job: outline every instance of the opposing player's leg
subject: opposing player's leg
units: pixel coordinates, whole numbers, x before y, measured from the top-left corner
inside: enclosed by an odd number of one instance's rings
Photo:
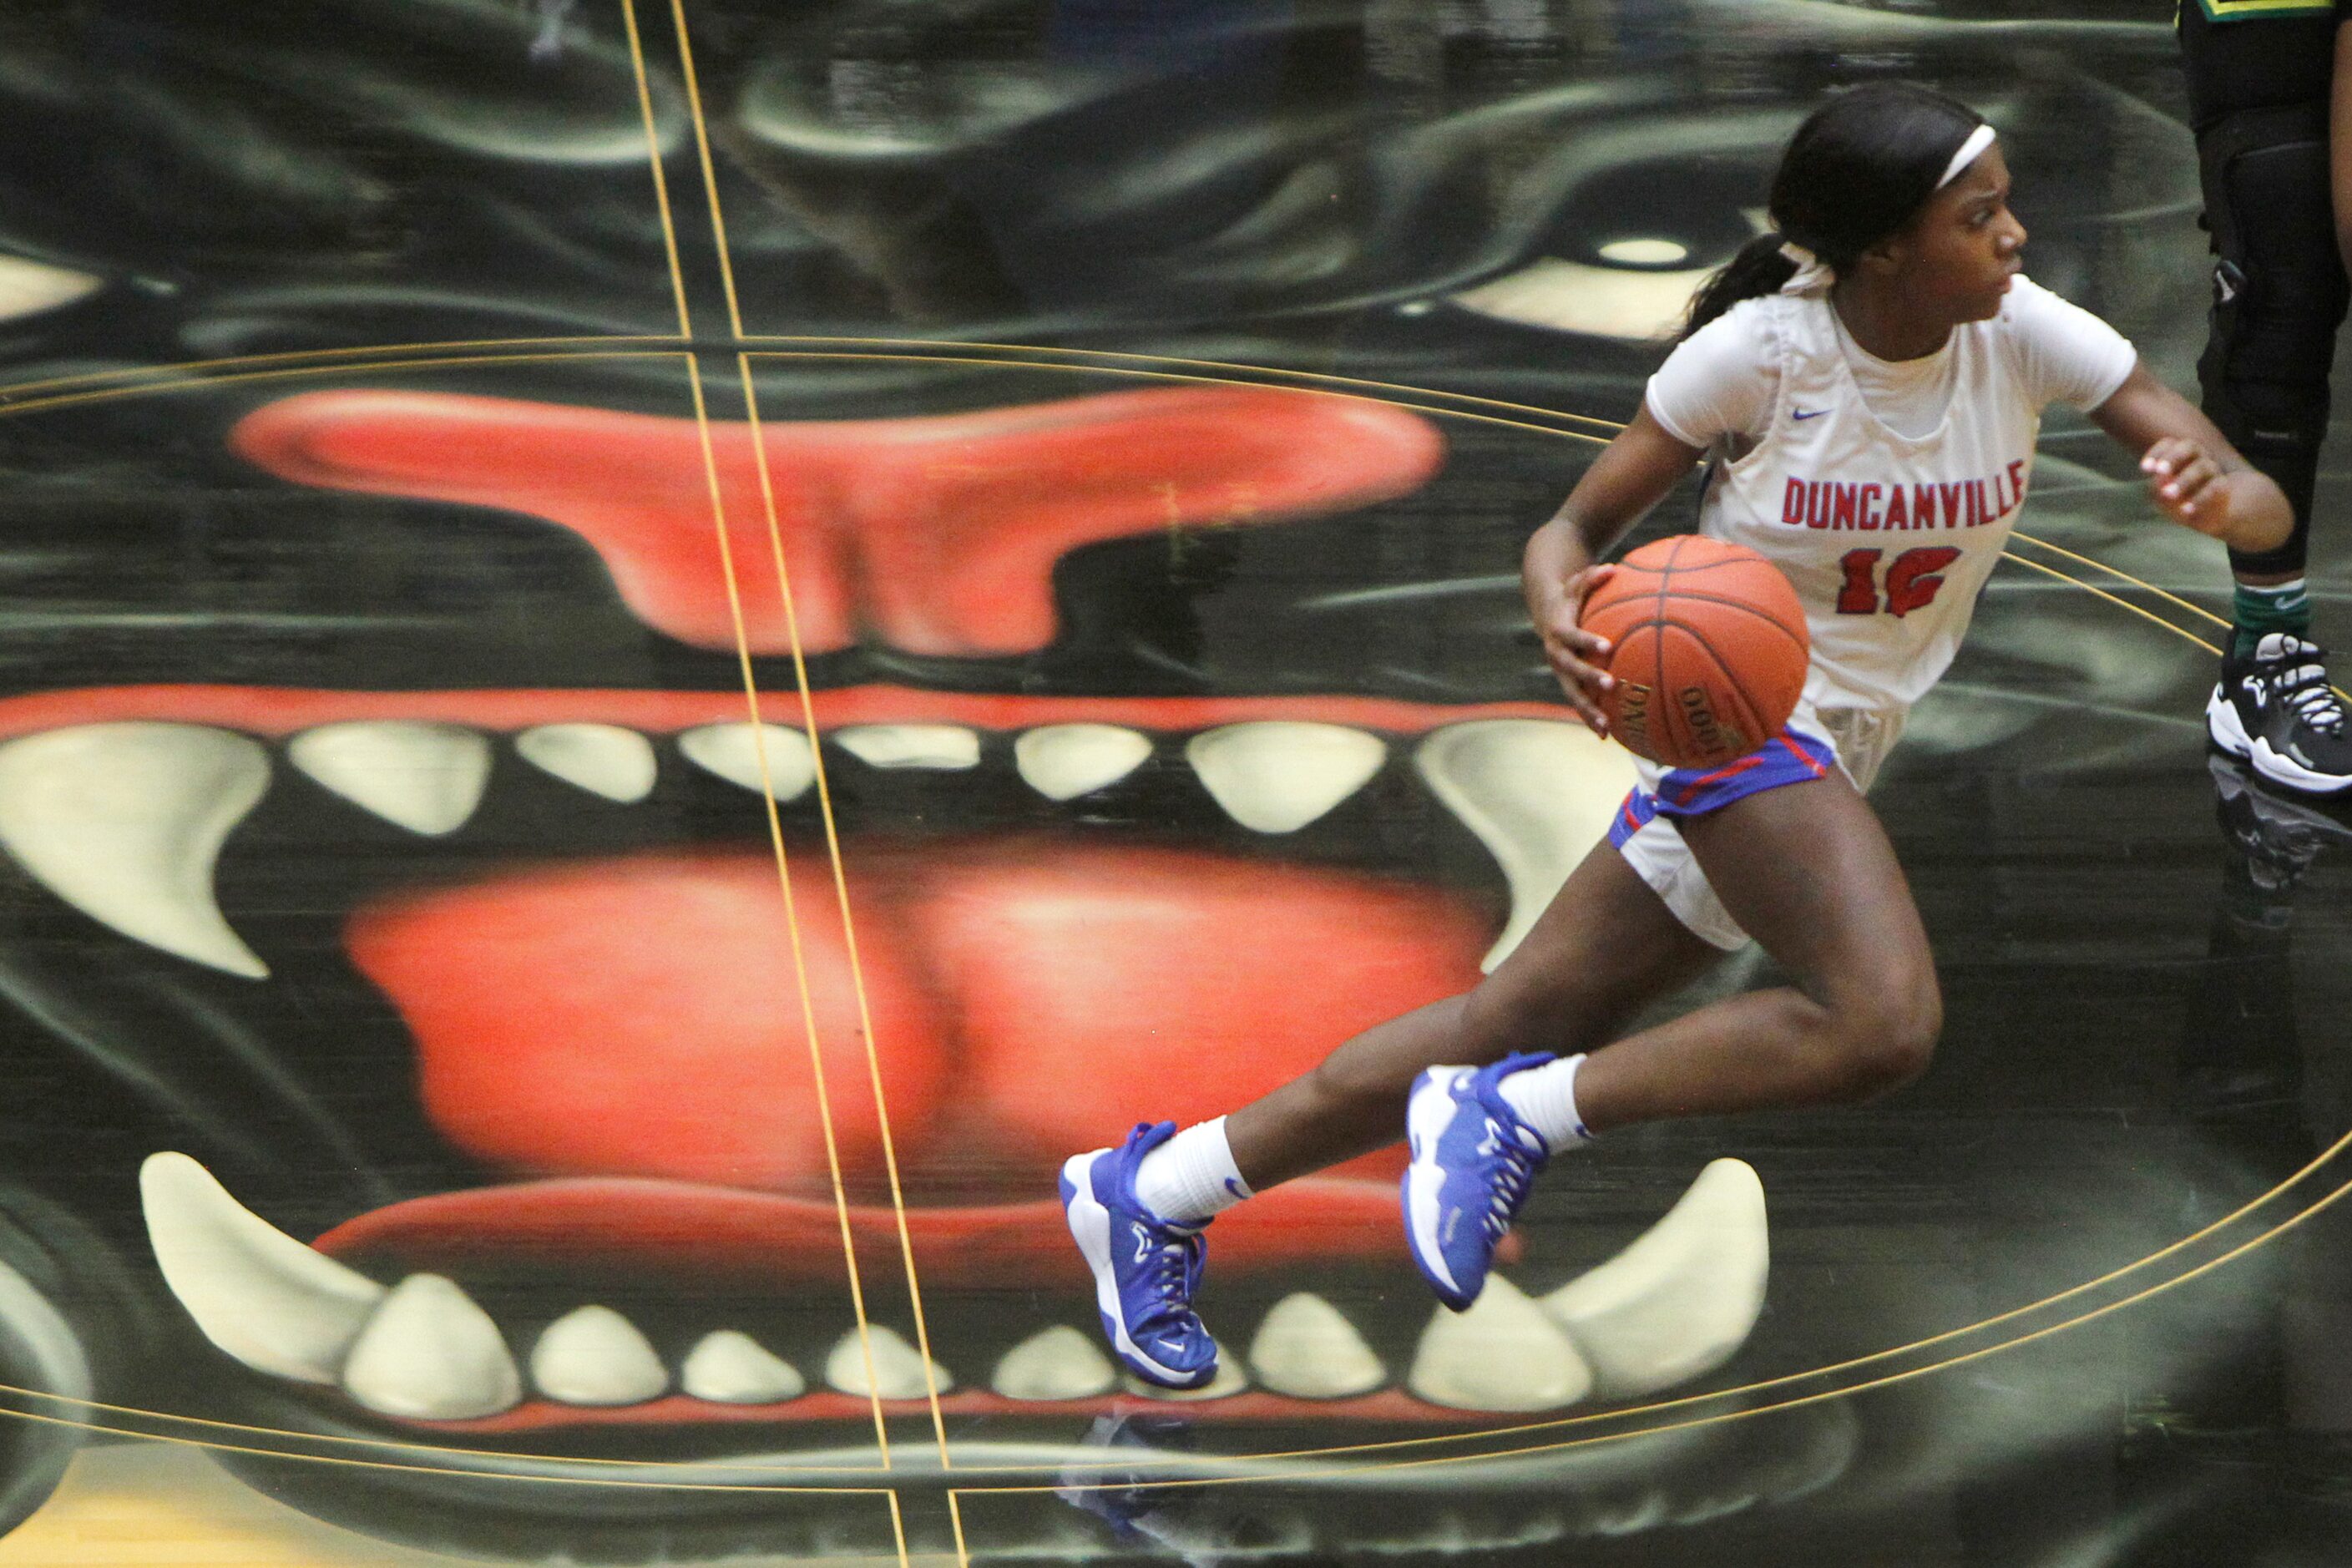
[[[2212,236],[2215,285],[2207,348],[2199,363],[2203,408],[2232,443],[2286,493],[2295,519],[2291,539],[2268,552],[2230,554],[2235,580],[2231,637],[2206,713],[2212,742],[2281,785],[2333,795],[2352,787],[2352,725],[2329,684],[2323,653],[2313,640],[2305,573],[2317,463],[2329,416],[2334,338],[2351,298],[2340,253],[2341,216],[2331,192],[2331,62],[2352,40],[2332,17],[2216,25],[2182,7],[2181,37],[2196,129],[2206,225]],[[2352,117],[2352,83],[2338,71],[2332,89]]]

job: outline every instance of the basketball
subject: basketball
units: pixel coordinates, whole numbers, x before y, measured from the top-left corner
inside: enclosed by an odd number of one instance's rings
[[[1754,751],[1780,731],[1795,707],[1804,685],[1811,646],[1801,606],[1789,580],[1762,556],[1748,547],[1696,535],[1677,535],[1632,551],[1585,602],[1580,624],[1612,646],[1608,668],[1617,683],[1601,699],[1614,737],[1639,754],[1672,767],[1717,766]]]

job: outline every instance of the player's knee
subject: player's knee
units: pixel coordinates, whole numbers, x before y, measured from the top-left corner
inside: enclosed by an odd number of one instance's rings
[[[1846,1096],[1857,1100],[1873,1098],[1904,1087],[1923,1075],[1930,1065],[1942,1026],[1942,1003],[1932,969],[1922,964],[1916,971],[1885,976],[1865,994],[1846,1003],[1837,1010],[1837,1031]]]

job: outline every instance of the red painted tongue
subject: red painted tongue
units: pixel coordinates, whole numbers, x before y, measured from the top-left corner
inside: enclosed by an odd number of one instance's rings
[[[763,424],[681,419],[478,396],[383,391],[326,391],[290,397],[250,413],[230,435],[241,456],[284,479],[320,487],[482,505],[533,514],[574,530],[601,554],[628,607],[651,627],[698,647],[732,649],[738,643],[713,505],[727,524],[751,652],[789,653],[793,644],[767,539],[771,506],[804,651],[831,652],[866,636],[911,653],[980,658],[1038,650],[1055,635],[1051,572],[1060,556],[1081,544],[1185,526],[1273,521],[1359,507],[1414,490],[1437,468],[1443,445],[1420,416],[1365,399],[1257,387],[1159,389],[971,413],[883,420]]]
[[[1358,1029],[1475,984],[1492,921],[1457,895],[1377,877],[1164,848],[1036,840],[855,844],[847,860],[856,963],[827,862],[795,855],[788,879],[792,918],[772,860],[760,855],[671,853],[525,870],[488,882],[383,900],[354,913],[347,935],[353,960],[390,997],[415,1036],[425,1107],[446,1137],[488,1163],[523,1175],[650,1178],[821,1200],[831,1226],[826,1129],[854,1198],[887,1203],[877,1077],[904,1184],[913,1202],[1024,1200],[1042,1205],[1015,1227],[1059,1229],[1046,1197],[1067,1153],[1116,1142],[1139,1120],[1191,1121],[1227,1110],[1298,1074]],[[1347,1245],[1318,1226],[1298,1233],[1301,1258]],[[1020,1247],[997,1247],[995,1268],[1015,1280],[1029,1266]]]

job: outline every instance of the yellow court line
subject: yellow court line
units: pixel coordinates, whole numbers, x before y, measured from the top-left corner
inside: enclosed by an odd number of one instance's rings
[[[877,1050],[867,990],[864,981],[842,850],[803,643],[782,542],[782,531],[771,471],[761,436],[761,426],[753,379],[747,363],[739,366],[767,522],[772,563],[782,596],[804,733],[812,753],[814,777],[844,932],[845,951],[875,1103],[886,1171],[931,1419],[943,1468],[952,1468],[929,1339]]]
[[[2222,650],[2195,634],[2116,595],[2046,564],[2003,551],[2000,559],[2070,584],[2159,626],[2218,657]]]
[[[1554,1430],[1703,1405],[1780,1388],[1875,1363],[1982,1331],[2112,1283],[2224,1230],[2308,1180],[2352,1146],[2349,1132],[2270,1189],[2162,1248],[2052,1295],[1932,1336],[1851,1359],[1759,1382],[1645,1405],[1439,1436],[1232,1456],[1236,1458],[1272,1459],[1355,1454]],[[285,1436],[313,1444],[330,1444],[423,1453],[471,1454],[480,1450],[455,1445],[299,1431],[115,1404],[0,1383],[0,1396],[28,1398],[122,1416],[145,1418],[250,1435]],[[734,1460],[637,1460],[499,1450],[498,1457],[557,1464],[646,1468],[669,1464],[722,1468],[757,1474],[862,1474],[871,1467],[785,1466]],[[164,1435],[108,1425],[52,1418],[60,1426],[163,1440]]]
[[[870,1409],[883,1469],[890,1468],[890,1456],[854,1240],[850,1223],[819,1038],[766,744],[766,734],[749,647],[730,534],[701,387],[699,365],[688,364],[728,601],[749,713],[748,723],[790,934],[836,1213],[845,1257],[845,1268],[866,1375]]]
[[[695,137],[731,333],[738,343],[741,339],[742,324],[721,205],[683,0],[671,0],[671,11],[679,56],[685,93]]]
[[[659,142],[659,136],[635,0],[620,0],[645,130],[649,166],[681,339],[692,340],[691,321]]]
[[[1204,369],[1250,372],[1255,375],[1432,397],[1597,426],[1614,433],[1626,428],[1622,422],[1504,399],[1340,374],[1175,355],[1151,354],[1086,348],[966,340],[789,334],[742,334],[739,321],[736,331],[740,343],[844,343],[939,350],[974,349],[1192,366]],[[1255,379],[1210,377],[1244,385],[1265,384]],[[1373,398],[1375,402],[1398,403],[1396,398]],[[976,358],[972,363],[1004,363]]]
[[[2031,1315],[2125,1278],[2226,1229],[2322,1170],[2352,1146],[2352,1133],[2347,1133],[2297,1171],[2230,1213],[2147,1255],[2051,1295],[1948,1331],[1843,1361],[1740,1385],[1615,1409],[1485,1428],[1475,1431],[1359,1444],[1235,1455],[1234,1459],[1289,1459],[1433,1447],[1581,1426],[1703,1405],[1784,1388],[1893,1360],[1926,1349],[1960,1340]],[[2342,1194],[2339,1186],[2312,1206],[2323,1207]]]
[[[795,963],[836,1213],[881,1468],[890,1469],[889,1438],[875,1369],[871,1329],[866,1308],[815,1021],[767,752],[764,728],[725,512],[723,491],[711,437],[698,359],[689,352],[685,358],[748,710],[747,718]],[[627,17],[633,59],[647,116],[648,152],[655,163],[656,193],[684,336],[691,341],[692,327],[666,182],[661,178],[645,60],[635,17],[635,0],[621,0]],[[678,45],[687,47],[681,15]]]
[[[1238,1459],[1276,1459],[1367,1453],[1561,1429],[1694,1406],[1777,1389],[1872,1364],[1970,1335],[2110,1284],[2224,1230],[2305,1182],[2352,1147],[2350,1132],[2270,1189],[2164,1247],[2060,1292],[1938,1334],[1852,1359],[1759,1382],[1645,1405],[1439,1436],[1232,1456]],[[472,1454],[480,1450],[454,1445],[299,1431],[113,1404],[16,1385],[0,1384],[0,1396],[31,1398],[123,1416],[146,1418],[251,1435],[292,1437],[310,1444],[331,1444],[433,1454]],[[647,1468],[668,1465],[706,1467],[760,1474],[862,1474],[871,1467],[787,1466],[733,1460],[637,1460],[499,1450],[499,1458],[571,1465]],[[47,1418],[56,1424],[104,1433],[165,1439],[165,1435],[101,1423]],[[266,1455],[278,1449],[239,1449]]]
[[[288,1462],[407,1474],[455,1477],[473,1480],[672,1492],[842,1496],[890,1495],[891,1489],[875,1486],[808,1486],[758,1482],[710,1482],[596,1476],[539,1476],[444,1465],[423,1465],[264,1447],[78,1421],[0,1406],[0,1418],[215,1453],[235,1454]],[[486,1457],[496,1458],[517,1458],[491,1451]],[[478,1453],[482,1450],[453,1449],[452,1453]],[[683,1468],[692,1461],[671,1461]],[[713,1468],[739,1468],[720,1463]],[[559,1458],[553,1463],[579,1462]]]
[[[349,367],[373,374],[464,366],[620,359],[656,359],[675,357],[680,351],[670,347],[621,351],[588,350],[559,353],[489,354],[446,356],[413,360],[391,359],[356,367],[310,365],[191,378],[186,380],[113,388],[49,397],[0,406],[0,419],[26,413],[151,395],[165,395],[215,389],[225,385],[319,376]]]
[[[2093,1288],[2101,1283],[2130,1269],[2165,1256],[2189,1244],[2199,1237],[2208,1234],[2213,1229],[2223,1224],[2230,1223],[2226,1217],[2223,1221],[2215,1222],[2215,1226],[2200,1232],[2150,1256],[2137,1264],[2128,1266],[2125,1268],[2102,1277],[2101,1280],[2087,1282],[2058,1296],[2051,1298],[2047,1301],[2024,1308],[2017,1309],[1998,1318],[1987,1320],[1982,1323],[1969,1326],[1927,1341],[1917,1342],[1911,1346],[1898,1347],[1886,1351],[1876,1352],[1872,1356],[1864,1357],[1850,1363],[1839,1363],[1839,1367],[1813,1369],[1806,1373],[1792,1374],[1787,1379],[1776,1380],[1775,1383],[1784,1383],[1808,1377],[1819,1376],[1843,1367],[1864,1364],[1867,1363],[1877,1361],[1903,1353],[1925,1344],[1930,1344],[1962,1334],[1978,1331],[1989,1325],[2032,1310],[2034,1306],[2046,1305],[2050,1301],[2054,1301]],[[1738,1390],[1720,1391],[1711,1394],[1689,1396],[1686,1400],[1671,1401],[1652,1406],[1637,1407],[1633,1410],[1611,1412],[1599,1415],[1570,1418],[1559,1422],[1537,1424],[1525,1427],[1490,1429],[1485,1433],[1465,1435],[1449,1440],[1458,1441],[1469,1437],[1488,1436],[1506,1434],[1516,1431],[1538,1429],[1545,1426],[1559,1426],[1604,1419],[1621,1419],[1629,1415],[1637,1414],[1643,1410],[1672,1408],[1680,1405],[1727,1397],[1735,1393],[1743,1392]],[[2015,560],[2019,563],[2079,587],[2110,602],[2117,605],[2175,633],[2212,651],[2210,646],[2179,627],[2128,603],[2065,574],[2031,561],[2011,555],[2009,559]],[[650,357],[650,353],[646,352],[638,352],[621,353],[605,352],[583,354],[547,355],[501,355],[446,361],[429,360],[412,362],[386,366],[373,366],[368,368],[419,368],[445,363],[467,363],[541,360],[546,359],[581,357],[612,358]],[[1581,437],[1580,433],[1546,429],[1540,426],[1526,425],[1522,422],[1487,418],[1484,416],[1465,414],[1455,410],[1424,410],[1441,416],[1478,419],[1482,419],[1486,422],[1535,430],[1541,434],[1568,437],[1571,438],[1592,439],[1589,437]],[[322,374],[324,370],[333,368],[330,366],[323,367],[310,367],[300,370],[288,370],[256,373],[252,374],[213,378],[201,382],[193,382],[187,384],[197,385],[208,385],[234,380],[266,379],[287,375],[311,374]],[[701,391],[698,375],[692,384],[698,407],[698,419],[702,427],[705,444],[706,460],[714,487],[716,486],[715,465],[711,458],[709,447],[709,437],[707,414],[702,409]],[[806,678],[804,661],[801,659],[796,629],[794,635],[794,647],[796,666],[802,670],[800,681],[803,700],[804,713],[808,713],[812,740],[814,732],[813,714],[808,708],[809,694]],[[788,357],[793,358],[817,357],[867,358],[878,359],[887,358],[928,358],[933,356],[893,355],[828,355],[785,353],[774,353],[774,357]],[[756,405],[751,399],[749,378],[749,359],[754,356],[748,354],[739,354],[739,366],[746,375],[747,405],[751,408],[756,432]],[[2086,557],[2075,557],[2125,580],[2144,587],[2149,586],[2116,569],[2105,566],[2102,563],[2092,561]],[[782,570],[780,534],[774,531],[775,527],[772,510],[772,491],[771,489],[769,496],[771,510],[772,544],[778,553],[778,567],[781,577]],[[146,390],[171,391],[180,390],[179,386],[174,385],[163,387],[121,389],[99,395],[107,397],[133,395],[136,391]],[[1363,1451],[1367,1448],[1387,1447],[1389,1445],[1370,1445],[1352,1447],[1298,1451],[1303,1454],[1329,1453]],[[1175,375],[1165,373],[1160,373],[1153,378],[1166,380],[1213,381],[1220,378],[1199,376]],[[427,1448],[431,1446],[396,1444],[387,1440],[365,1439],[334,1439],[340,1441],[366,1442],[380,1442],[386,1446]],[[199,1422],[202,1418],[172,1415],[168,1413],[154,1412],[150,1414],[159,1418],[192,1422]],[[1095,368],[1092,374],[1114,374],[1133,375],[1152,374],[1144,372],[1122,371],[1099,368]],[[69,402],[85,401],[85,399],[56,399],[43,404],[20,405],[24,407],[43,406],[52,406]],[[1055,368],[1085,371],[1089,367],[1078,366],[1038,366],[1016,363],[1015,368]],[[748,641],[739,633],[739,655],[748,658]],[[840,875],[838,842],[837,837],[833,839],[837,883]],[[761,476],[763,486],[769,484],[769,477],[765,469],[764,452],[761,451]],[[286,1432],[285,1436],[299,1437],[307,1440],[322,1440],[307,1434]],[[951,356],[954,363],[993,363],[958,356]],[[2282,1192],[2297,1178],[2291,1178],[2288,1183],[2282,1184],[2280,1187],[2273,1189],[2272,1194],[2265,1194],[2265,1198]],[[2040,1337],[2042,1333],[2055,1332],[2056,1329],[2066,1326],[2062,1324],[2039,1331],[2029,1338]],[[2050,546],[2043,541],[2029,538],[2028,542],[2055,550],[2059,547]],[[903,1205],[898,1213],[903,1235],[904,1219]],[[774,815],[772,799],[770,801],[770,815],[772,822]],[[935,1423],[939,1420],[935,1397],[933,1413]],[[207,1425],[230,1426],[234,1424],[219,1423],[203,1423]],[[2250,1205],[2238,1213],[2248,1212],[2253,1205]],[[1752,1387],[1769,1387],[1772,1384],[1752,1385]],[[2114,1306],[2101,1309],[2101,1312],[2115,1310]],[[679,356],[686,358],[691,363],[692,358],[690,354]],[[840,888],[841,894],[845,899],[845,888]],[[250,1430],[260,1431],[270,1430],[266,1428],[249,1428]],[[1327,395],[1355,395],[1340,394],[1323,394]],[[845,1240],[847,1240],[845,1210]],[[615,1464],[625,1464],[629,1461],[609,1461]],[[828,812],[828,827],[829,833],[832,826]],[[878,1401],[877,1407],[877,1425],[879,1420]],[[14,412],[17,409],[5,409],[0,412]],[[797,942],[798,932],[796,928],[793,934]],[[2332,1194],[2326,1202],[2332,1202],[2336,1194]],[[1404,1440],[1408,1444],[1423,1440]],[[1366,401],[1384,401],[1367,398]],[[2202,1272],[2204,1268],[2200,1268],[2192,1272]],[[831,1131],[828,1119],[828,1135]],[[911,1256],[909,1256],[909,1266],[911,1270]],[[1991,1353],[1988,1351],[1975,1353]],[[714,505],[718,504],[714,493]],[[2060,550],[2059,553],[2071,553]],[[2150,590],[2161,594],[2161,590]],[[2210,1264],[2202,1267],[2209,1268],[2213,1266]],[[262,1453],[268,1450],[255,1450]],[[853,1279],[855,1277],[855,1270],[853,1266]],[[2128,1300],[2138,1300],[2138,1296]],[[1260,1456],[1264,1457],[1282,1457],[1280,1456]],[[677,351],[667,351],[674,353]],[[2195,606],[2187,606],[2193,610]],[[2152,1292],[2141,1292],[2145,1295]],[[1990,1347],[1997,1350],[2001,1347]],[[1149,356],[1134,356],[1140,358]],[[2257,1204],[2263,1200],[2256,1200]],[[789,603],[787,606],[789,616]],[[2305,1167],[2307,1171],[2312,1167]],[[756,689],[753,694],[756,698]],[[2237,1255],[2233,1253],[2228,1256]],[[2021,1341],[2014,1342],[2025,1342]],[[166,1440],[161,1438],[155,1440]]]
[[[2089,566],[2125,581],[2217,626],[2227,627],[2231,624],[2227,618],[2216,616],[2194,604],[2111,565],[2019,530],[2013,530],[2012,538],[2030,543],[2085,566]]]
[[[748,358],[737,355],[779,591],[787,613],[786,624],[843,931],[849,977],[858,1010],[860,1031],[928,1404],[942,1469],[952,1467],[895,1145],[843,855],[784,555],[772,477],[759,426],[756,395]],[[730,324],[740,340],[741,330],[731,257],[709,147],[707,125],[693,65],[690,35],[681,0],[670,2]],[[739,615],[735,628],[756,724],[758,707],[746,632]],[[780,873],[784,873],[781,834],[776,837]],[[877,1429],[880,1425],[878,1396],[876,1405]]]
[[[1841,1399],[1916,1380],[2077,1328],[2137,1303],[2168,1292],[2275,1240],[2331,1206],[2352,1190],[2350,1181],[2277,1226],[2193,1268],[2073,1318],[1993,1345],[1963,1352],[1923,1366],[1903,1369],[1856,1384],[1712,1416],[1557,1442],[1487,1451],[1287,1473],[1278,1476],[1213,1476],[1131,1481],[969,1488],[974,1495],[1108,1489],[1142,1484],[1155,1489],[1259,1484],[1292,1485],[1336,1477],[1494,1461],[1623,1441],[1630,1438],[1743,1421]],[[1124,1464],[1132,1470],[1138,1461],[1130,1453]]]
[[[986,365],[1092,376],[1110,375],[1140,379],[1262,388],[1263,383],[1217,376],[1103,366],[1055,364],[957,355],[855,353],[826,351],[755,350],[741,356],[747,359],[839,360]],[[1608,437],[1456,409],[1430,407],[1356,393],[1313,387],[1285,388],[1303,396],[1316,396],[1403,408],[1442,418],[1463,420],[1530,431],[1548,437],[1608,445]]]
[[[679,340],[670,334],[591,334],[356,345],[328,349],[235,356],[142,366],[0,384],[0,411],[13,405],[11,401],[26,392],[61,387],[89,385],[130,378],[149,378],[167,384],[173,379],[220,368],[323,361],[337,362],[319,368],[337,368],[341,363],[375,356],[416,353],[445,353],[466,349],[507,350],[577,345],[656,343],[676,347]]]

